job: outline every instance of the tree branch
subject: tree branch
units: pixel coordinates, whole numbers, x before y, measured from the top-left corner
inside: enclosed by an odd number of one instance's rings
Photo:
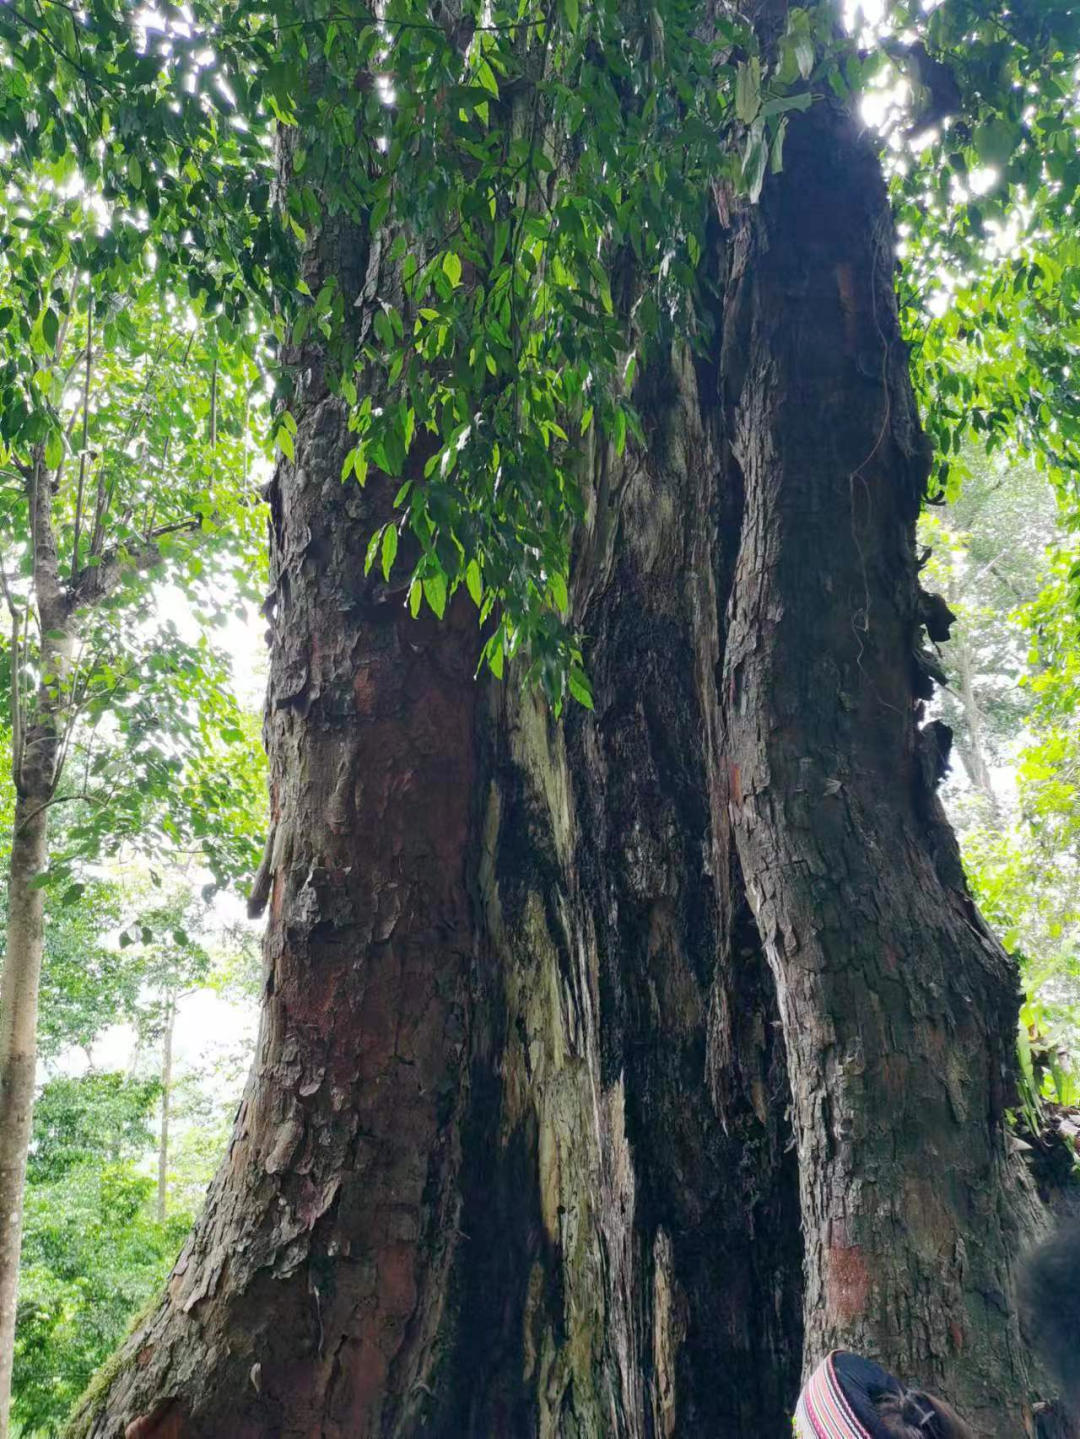
[[[91,291],[88,297],[87,308],[87,336],[83,393],[83,412],[82,441],[74,526],[74,534],[70,577],[73,583],[78,571],[78,555],[84,496],[86,467],[88,454],[89,398],[91,384],[93,296]]]
[[[70,600],[73,608],[95,604],[115,590],[121,581],[125,569],[148,570],[162,559],[158,541],[167,535],[175,533],[188,533],[198,530],[202,523],[201,517],[193,517],[182,521],[156,527],[140,542],[129,545],[117,545],[103,552],[95,565],[85,567],[74,580],[70,589]]]

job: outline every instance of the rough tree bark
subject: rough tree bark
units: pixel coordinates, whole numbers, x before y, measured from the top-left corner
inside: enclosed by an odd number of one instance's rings
[[[274,833],[262,879],[270,904],[264,1013],[257,1060],[227,1158],[158,1309],[131,1340],[72,1432],[101,1439],[197,1436],[783,1436],[802,1368],[835,1342],[865,1348],[909,1377],[942,1383],[990,1436],[1024,1429],[1024,1372],[1009,1297],[1015,1209],[1002,1125],[1014,1021],[1014,976],[965,895],[954,844],[934,795],[936,731],[917,730],[919,614],[913,527],[927,464],[896,329],[888,207],[876,162],[850,122],[823,106],[792,120],[785,167],[752,212],[721,210],[715,229],[720,341],[711,363],[673,354],[641,380],[649,454],[594,453],[589,518],[578,538],[574,606],[589,648],[596,707],[555,724],[534,697],[472,683],[476,642],[467,606],[452,606],[445,626],[407,619],[399,594],[361,571],[368,536],[388,512],[389,486],[343,487],[344,417],[313,371],[300,408],[295,464],[281,464],[272,485],[273,653],[267,717]],[[354,234],[332,247],[355,294],[379,258]]]
[[[43,948],[43,893],[31,883],[45,867],[47,856],[46,811],[38,797],[17,797],[8,881],[9,887],[8,919],[2,987],[0,991],[0,1245],[0,1435],[6,1435],[10,1400],[25,1173],[31,1132],[35,1084],[37,999]]]
[[[892,231],[882,179],[873,153],[853,142],[850,127],[823,108],[793,130],[788,172],[738,234],[726,304],[731,361],[725,368],[733,463],[746,496],[724,674],[724,709],[739,854],[779,995],[792,1082],[807,1256],[808,1356],[841,1343],[884,1355],[899,1372],[942,1384],[986,1434],[1024,1433],[1023,1362],[1010,1305],[1009,1261],[1017,1246],[1018,1191],[1007,1160],[1003,1110],[1011,1088],[1017,985],[1012,965],[975,912],[935,789],[943,764],[939,727],[916,728],[916,700],[925,690],[913,532],[927,466],[894,309]]]
[[[281,465],[272,488],[274,640],[267,720],[274,832],[265,873],[270,908],[265,1007],[257,1060],[227,1159],[158,1312],[131,1342],[103,1406],[89,1405],[75,1432],[126,1435],[429,1434],[669,1435],[704,1425],[722,1432],[783,1432],[800,1365],[800,1263],[795,1172],[784,1115],[787,1084],[766,967],[740,894],[716,755],[720,468],[690,367],[663,377],[655,454],[622,467],[602,456],[579,599],[591,633],[599,722],[578,715],[560,730],[535,699],[472,684],[477,644],[472,611],[454,605],[445,626],[417,620],[358,561],[393,489],[343,487],[338,477],[349,442],[339,404],[314,387],[302,408],[295,465]]]

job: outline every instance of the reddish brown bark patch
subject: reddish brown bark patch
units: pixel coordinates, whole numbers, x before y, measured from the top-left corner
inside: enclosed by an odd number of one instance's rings
[[[862,1250],[855,1246],[831,1245],[827,1252],[827,1291],[829,1308],[841,1323],[851,1322],[864,1312],[870,1289],[871,1275]]]

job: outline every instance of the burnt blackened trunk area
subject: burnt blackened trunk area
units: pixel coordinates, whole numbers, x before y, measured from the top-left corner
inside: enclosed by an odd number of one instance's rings
[[[591,518],[576,570],[577,619],[589,635],[595,711],[554,724],[537,699],[507,688],[490,695],[489,760],[479,898],[490,957],[500,1074],[490,1085],[498,1110],[497,1133],[487,1139],[488,1180],[465,1207],[464,1229],[476,1238],[491,1228],[500,1238],[478,1278],[471,1314],[496,1297],[494,1319],[464,1333],[462,1363],[475,1365],[464,1408],[446,1433],[658,1436],[786,1433],[801,1362],[801,1266],[796,1173],[785,1116],[788,1089],[771,983],[751,918],[732,890],[733,851],[717,753],[716,669],[720,644],[714,561],[720,512],[718,441],[693,368],[682,360],[659,375],[645,401],[651,432],[650,455],[619,464],[612,453],[595,455]]]
[[[927,692],[913,531],[928,465],[892,299],[892,226],[878,163],[847,120],[822,106],[791,126],[784,169],[736,231],[726,299],[724,389],[732,456],[746,498],[722,679],[725,737],[738,851],[779,998],[791,1078],[807,1255],[807,1364],[837,1344],[872,1352],[910,1380],[941,1384],[986,1435],[1025,1433],[1022,1356],[1010,1307],[1010,1263],[1017,1246],[1017,1189],[1007,1156],[1004,1114],[1013,1062],[1017,983],[1013,966],[983,925],[967,894],[955,844],[936,798],[938,731],[918,729],[919,696]]]
[[[942,1384],[989,1436],[1023,1432],[1023,1365],[1010,1306],[1015,1190],[1003,1133],[1015,1013],[1015,975],[970,903],[934,790],[937,763],[918,727],[923,673],[913,529],[927,466],[891,297],[892,233],[879,167],[849,121],[823,104],[791,119],[783,174],[769,177],[757,208],[719,206],[715,224],[716,344],[710,360],[691,361],[679,344],[639,382],[650,450],[620,457],[594,440],[574,574],[574,617],[588,642],[596,710],[553,719],[537,695],[473,679],[478,643],[470,601],[459,595],[443,625],[409,619],[399,586],[363,576],[363,556],[397,483],[341,484],[346,417],[313,376],[297,412],[296,463],[281,463],[272,486],[272,670],[267,712],[274,828],[257,889],[269,905],[264,1013],[257,1061],[226,1160],[162,1301],[72,1432],[107,1439],[271,1436],[464,1439],[782,1439],[804,1369],[833,1344],[866,1350],[909,1380]],[[320,249],[368,297],[384,288],[377,248],[337,234]]]

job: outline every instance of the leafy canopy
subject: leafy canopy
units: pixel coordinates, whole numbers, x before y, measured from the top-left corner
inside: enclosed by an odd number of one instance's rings
[[[0,659],[0,684],[13,738],[16,785],[33,726],[49,722],[60,738],[52,802],[70,806],[63,829],[66,849],[53,857],[52,880],[69,878],[74,862],[106,856],[135,841],[151,853],[197,850],[219,883],[250,870],[262,815],[261,772],[251,759],[252,737],[235,699],[228,665],[207,634],[231,618],[233,607],[261,600],[263,512],[252,471],[247,417],[260,372],[245,350],[226,347],[189,307],[148,277],[121,292],[103,291],[101,277],[79,269],[90,205],[81,200],[52,209],[34,172],[12,212],[32,202],[41,223],[12,229],[0,258],[0,316],[0,428],[0,566],[13,637]],[[159,598],[163,583],[204,620],[204,635],[188,641]],[[67,891],[72,903],[84,892],[80,881]]]
[[[946,0],[934,7],[894,0],[879,23],[845,32],[831,3],[790,9],[782,34],[761,36],[733,8],[669,0],[638,10],[607,0],[445,5],[393,0],[376,12],[355,0],[158,8],[151,19],[120,0],[96,0],[80,11],[50,0],[25,0],[0,14],[11,66],[0,75],[9,177],[53,171],[108,215],[72,242],[106,294],[141,276],[192,299],[221,343],[256,353],[259,332],[271,335],[279,410],[272,432],[286,463],[295,457],[294,383],[316,367],[349,407],[354,437],[342,478],[362,483],[376,471],[397,481],[396,518],[371,537],[367,565],[405,569],[404,602],[442,614],[455,588],[467,587],[486,626],[484,656],[497,675],[519,650],[555,699],[590,700],[571,599],[571,532],[590,501],[588,480],[600,451],[648,441],[634,385],[653,346],[710,343],[710,218],[717,184],[753,203],[782,161],[790,114],[812,104],[884,101],[885,148],[906,245],[900,293],[927,425],[938,448],[937,484],[948,488],[965,439],[1025,450],[1061,484],[1072,484],[1077,462],[1076,343],[1077,13],[1066,3]],[[59,290],[40,302],[63,324],[64,296]],[[48,426],[31,394],[22,425]]]

